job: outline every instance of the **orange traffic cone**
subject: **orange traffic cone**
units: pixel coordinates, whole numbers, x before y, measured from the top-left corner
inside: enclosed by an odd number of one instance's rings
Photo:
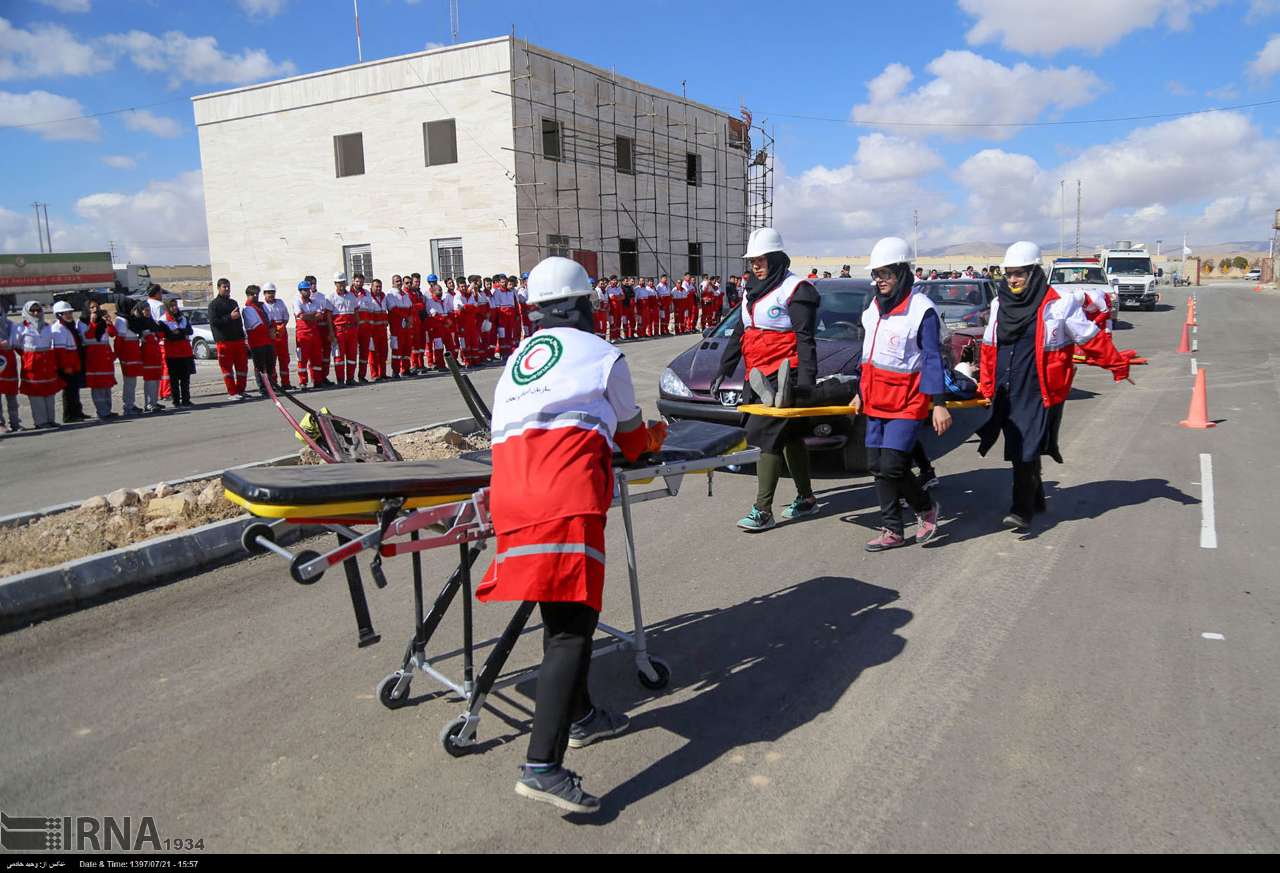
[[[1197,326],[1196,317],[1196,309],[1194,301],[1190,298],[1188,298],[1187,315],[1185,324],[1189,326]]]
[[[1207,419],[1207,392],[1205,370],[1204,366],[1197,369],[1196,379],[1190,404],[1187,419],[1180,422],[1180,426],[1187,428],[1204,429],[1215,427],[1215,423]]]
[[[1262,289],[1262,288],[1261,284],[1256,284],[1252,290],[1256,293],[1260,293]]]
[[[1177,350],[1178,353],[1190,353],[1191,349],[1190,347],[1189,336],[1191,326],[1190,323],[1184,323],[1182,329],[1181,340]]]

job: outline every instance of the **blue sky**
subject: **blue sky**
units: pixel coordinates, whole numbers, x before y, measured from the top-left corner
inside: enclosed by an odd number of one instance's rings
[[[1280,105],[1172,119],[1016,128],[899,126],[904,122],[959,125],[977,120],[1046,122],[1179,113],[1280,99],[1280,0],[958,0],[916,3],[754,2],[721,3],[657,0],[626,8],[594,3],[461,0],[461,41],[510,33],[677,93],[686,79],[689,97],[732,111],[742,101],[778,132],[777,222],[798,254],[857,254],[883,233],[910,234],[912,209],[920,213],[922,246],[1022,238],[1057,241],[1059,179],[1068,177],[1073,224],[1074,179],[1083,178],[1085,238],[1179,239],[1185,231],[1196,244],[1268,237],[1272,209],[1280,205]],[[7,157],[0,197],[0,250],[37,251],[31,201],[47,202],[57,248],[104,247],[110,239],[137,258],[160,264],[204,259],[204,223],[197,141],[188,97],[196,93],[353,63],[355,54],[351,0],[0,0],[0,145]],[[450,41],[447,1],[361,0],[365,59],[401,54]],[[146,109],[55,124],[33,122],[128,108]]]

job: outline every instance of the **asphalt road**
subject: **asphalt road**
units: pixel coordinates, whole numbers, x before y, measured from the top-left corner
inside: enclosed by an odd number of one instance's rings
[[[977,423],[967,416],[938,463],[945,523],[937,544],[870,556],[861,550],[877,519],[867,480],[823,479],[821,517],[752,536],[733,529],[755,492],[749,476],[718,475],[713,499],[691,480],[678,498],[636,507],[639,554],[651,646],[673,665],[672,687],[656,694],[638,686],[629,657],[610,654],[592,667],[595,700],[632,715],[630,733],[568,756],[606,806],[597,820],[579,823],[512,793],[527,739],[531,688],[521,684],[495,697],[479,728],[484,752],[455,760],[442,751],[436,734],[460,709],[419,677],[413,706],[388,712],[372,697],[377,681],[396,666],[411,627],[407,561],[389,561],[391,586],[370,596],[382,644],[359,651],[340,573],[306,590],[289,581],[281,561],[259,558],[0,637],[0,806],[13,815],[153,815],[162,836],[204,838],[208,851],[1277,851],[1280,847],[1280,651],[1276,513],[1280,296],[1237,285],[1200,290],[1199,366],[1207,368],[1214,430],[1182,430],[1192,383],[1189,356],[1174,354],[1183,309],[1126,314],[1117,341],[1149,355],[1133,386],[1082,370],[1063,422],[1064,467],[1048,463],[1050,513],[1025,537],[997,529],[1008,499],[1009,471],[996,456],[981,459],[964,437]],[[604,620],[628,626],[620,526],[612,523]],[[1212,457],[1217,549],[1202,548],[1201,453]],[[510,612],[504,605],[478,606],[479,631],[495,633]],[[531,634],[514,652],[512,666],[536,663],[538,642]],[[425,561],[432,591],[449,563],[439,551]],[[253,414],[258,445],[272,440],[261,404]],[[457,621],[446,621],[437,653],[457,645]],[[380,400],[388,417],[408,413]]]

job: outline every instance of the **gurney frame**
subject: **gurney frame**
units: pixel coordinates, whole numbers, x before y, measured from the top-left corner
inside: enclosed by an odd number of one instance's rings
[[[408,704],[413,675],[421,672],[462,698],[466,710],[446,724],[439,737],[444,748],[453,757],[474,751],[481,713],[491,692],[537,677],[536,666],[501,676],[505,663],[525,629],[536,603],[522,602],[499,637],[477,643],[473,640],[472,567],[494,532],[489,512],[489,488],[480,489],[468,498],[433,507],[404,511],[404,498],[386,499],[376,517],[288,519],[248,526],[241,542],[250,553],[273,553],[289,561],[292,579],[303,585],[315,584],[328,569],[343,563],[358,629],[358,645],[365,648],[381,639],[373,630],[356,556],[369,549],[376,552],[369,569],[379,589],[388,585],[380,564],[383,557],[411,554],[415,632],[407,645],[401,666],[378,683],[376,695],[385,708],[398,709]],[[614,470],[615,494],[613,505],[620,508],[623,521],[633,628],[630,633],[600,621],[598,627],[613,640],[592,650],[593,659],[621,649],[633,650],[638,682],[652,690],[664,689],[671,679],[670,665],[649,652],[643,619],[632,507],[636,504],[678,495],[686,474],[705,473],[710,496],[715,469],[753,463],[759,458],[759,449],[749,448],[713,456]],[[427,656],[427,645],[460,591],[462,595],[463,669],[460,683],[444,674],[436,665],[460,652]],[[426,611],[421,556],[422,551],[454,545],[459,549],[459,563]],[[323,554],[308,550],[293,554],[276,543],[277,535],[289,528],[319,523],[337,535],[339,546]],[[491,647],[477,679],[474,660],[475,649]],[[359,534],[352,525],[375,525],[369,533]],[[661,484],[636,493],[632,489],[659,480]],[[408,534],[409,540],[391,541]]]

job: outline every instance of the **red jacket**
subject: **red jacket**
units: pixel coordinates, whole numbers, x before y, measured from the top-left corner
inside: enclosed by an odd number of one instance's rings
[[[1040,307],[1036,328],[1036,345],[1041,350],[1036,360],[1037,369],[1044,406],[1050,407],[1063,403],[1069,394],[1075,371],[1073,356],[1077,352],[1085,357],[1087,363],[1110,370],[1117,382],[1129,376],[1129,363],[1116,349],[1109,334],[1091,321],[1073,296],[1062,297],[1050,286]],[[981,353],[979,391],[987,399],[993,398],[996,391],[998,299],[992,302],[990,319],[983,337]]]

